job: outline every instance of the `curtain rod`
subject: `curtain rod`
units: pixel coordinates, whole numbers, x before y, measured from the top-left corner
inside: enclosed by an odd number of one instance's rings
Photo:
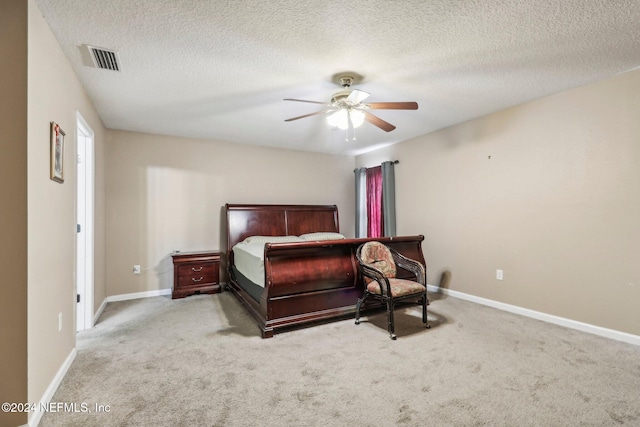
[[[395,164],[399,164],[399,160],[398,160],[389,161],[392,163]],[[353,172],[355,172],[359,169],[357,168],[353,170],[355,171]],[[366,167],[365,169],[367,169]]]

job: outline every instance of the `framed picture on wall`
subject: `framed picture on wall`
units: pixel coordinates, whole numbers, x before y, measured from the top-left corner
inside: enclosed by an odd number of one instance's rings
[[[64,150],[64,140],[65,132],[61,129],[59,125],[52,121],[50,124],[50,178],[55,181],[60,183],[64,182],[63,156]]]

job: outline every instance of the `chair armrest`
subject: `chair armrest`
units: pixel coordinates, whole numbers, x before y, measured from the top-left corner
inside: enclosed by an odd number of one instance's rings
[[[397,267],[400,267],[412,273],[416,276],[417,282],[425,286],[426,286],[426,271],[425,267],[420,262],[406,257],[395,250],[391,248],[389,248]]]
[[[384,274],[380,270],[375,268],[370,265],[363,262],[359,255],[357,257],[358,263],[360,268],[360,272],[365,276],[369,278],[378,283],[382,295],[387,296],[391,295],[390,284],[388,280]]]

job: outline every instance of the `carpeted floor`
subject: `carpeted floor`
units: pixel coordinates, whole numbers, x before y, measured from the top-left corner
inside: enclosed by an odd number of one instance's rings
[[[230,292],[175,300],[159,297],[108,304],[96,327],[78,335],[78,355],[52,401],[85,404],[89,412],[44,413],[39,426],[482,426],[640,426],[640,347],[553,325],[454,298],[433,296],[429,312],[432,329],[423,329],[418,305],[396,311],[397,342],[389,340],[384,312],[371,316],[358,326],[350,319],[279,334],[271,339],[261,339],[258,327]],[[110,411],[96,412],[96,404]]]

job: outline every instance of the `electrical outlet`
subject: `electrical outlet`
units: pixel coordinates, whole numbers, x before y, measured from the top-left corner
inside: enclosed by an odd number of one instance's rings
[[[60,311],[58,318],[58,327],[59,333],[62,329],[62,314]]]
[[[140,265],[134,265],[133,268],[133,274],[140,274],[141,270],[141,269]]]
[[[499,280],[503,280],[503,270],[499,269],[497,269],[496,272],[496,279]]]

